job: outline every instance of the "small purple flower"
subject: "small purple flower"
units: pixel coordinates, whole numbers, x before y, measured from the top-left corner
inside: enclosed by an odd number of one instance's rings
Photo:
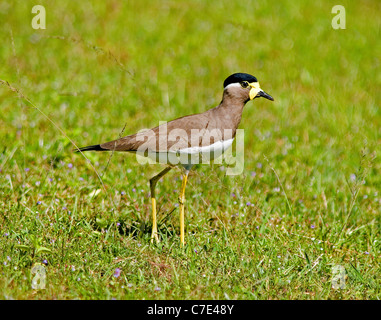
[[[356,175],[355,174],[352,174],[350,175],[350,179],[353,183],[356,179]]]
[[[251,172],[251,177],[255,177],[256,176],[256,172],[254,171]]]
[[[30,168],[25,168],[24,170],[25,172],[29,172],[30,170]]]
[[[61,208],[63,209],[61,210],[67,210],[67,207],[65,206]]]
[[[37,201],[37,205],[40,205],[42,202],[43,201]]]
[[[119,227],[120,225],[120,223],[118,221],[116,225]]]
[[[246,206],[250,206],[251,204],[250,200],[249,202],[246,203]]]
[[[80,181],[84,181],[84,178],[80,177],[79,180]]]
[[[261,169],[262,167],[262,163],[258,162],[260,163],[257,163],[257,168]]]
[[[232,198],[236,197],[235,193],[231,193],[231,197],[234,197]]]
[[[73,168],[73,164],[71,163],[69,163],[68,166],[69,169],[72,169]]]
[[[369,252],[365,251],[365,254],[368,255],[369,255]]]
[[[11,261],[11,259],[8,255],[7,257],[7,260],[10,261]]]
[[[314,229],[315,227],[316,226],[312,224],[310,227],[312,228],[310,229]]]
[[[43,264],[48,265],[48,262],[45,258],[42,262]]]
[[[121,191],[121,194],[122,196],[126,194],[126,192],[125,191]]]
[[[52,182],[54,180],[52,178],[48,178],[49,182]]]
[[[40,186],[40,181],[38,181],[34,184],[37,186]]]
[[[113,276],[117,278],[118,277],[119,277],[121,273],[121,269],[120,268],[116,268],[114,272]]]
[[[134,188],[132,188],[132,192],[136,192],[136,189]]]
[[[198,253],[196,248],[195,250],[194,248],[194,252],[197,254]]]
[[[9,233],[6,232],[5,234],[4,232],[4,236],[9,236]]]

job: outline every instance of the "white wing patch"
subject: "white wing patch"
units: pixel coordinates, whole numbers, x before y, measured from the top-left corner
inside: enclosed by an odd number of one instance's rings
[[[234,138],[233,138],[223,141],[223,140],[216,142],[208,146],[196,147],[190,147],[177,150],[179,151],[159,152],[149,151],[146,153],[140,155],[150,159],[154,162],[159,163],[173,165],[177,165],[181,164],[185,167],[190,167],[195,164],[206,163],[218,158],[233,144]]]

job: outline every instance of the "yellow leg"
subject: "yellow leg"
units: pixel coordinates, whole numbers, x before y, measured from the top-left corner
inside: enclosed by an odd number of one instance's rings
[[[154,239],[158,242],[159,242],[159,240],[157,232],[157,220],[156,215],[157,217],[156,206],[156,201],[155,197],[152,197],[152,193],[151,192],[152,210],[152,224],[153,222],[152,228],[151,243],[153,243]]]
[[[159,242],[158,234],[157,229],[157,219],[156,217],[157,213],[156,208],[155,187],[159,179],[162,177],[172,169],[171,167],[167,167],[157,175],[150,179],[151,203],[152,201],[152,222],[153,224],[152,228],[151,243],[153,243],[154,239],[158,242]]]
[[[187,180],[188,175],[189,171],[185,171],[182,176],[183,176],[182,184],[179,198],[180,214],[180,235],[181,245],[184,246],[184,211],[185,195],[185,191]]]

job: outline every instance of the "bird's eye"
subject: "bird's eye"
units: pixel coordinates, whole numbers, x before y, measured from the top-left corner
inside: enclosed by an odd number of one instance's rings
[[[243,88],[247,88],[249,84],[248,83],[247,81],[244,81],[240,82],[240,84]]]

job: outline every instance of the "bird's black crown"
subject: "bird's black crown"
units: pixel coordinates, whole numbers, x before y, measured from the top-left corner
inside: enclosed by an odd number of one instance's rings
[[[257,82],[257,79],[253,76],[249,74],[243,73],[237,73],[230,75],[224,82],[224,88],[228,85],[232,83],[238,83],[244,81],[248,81],[249,83],[256,82]]]

